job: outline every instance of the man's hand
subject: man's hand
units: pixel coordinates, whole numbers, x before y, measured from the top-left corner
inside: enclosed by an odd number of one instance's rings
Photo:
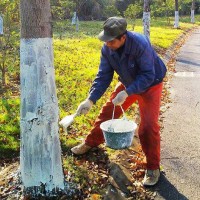
[[[87,114],[91,108],[93,104],[93,102],[91,100],[87,99],[81,103],[78,107],[76,113],[78,114],[76,115]]]
[[[124,89],[123,91],[119,92],[116,96],[112,101],[113,104],[115,105],[119,105],[123,104],[126,99],[128,96],[128,95]]]

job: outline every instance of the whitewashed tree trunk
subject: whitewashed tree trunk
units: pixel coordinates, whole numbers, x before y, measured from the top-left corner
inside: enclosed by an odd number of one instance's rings
[[[194,16],[195,10],[195,0],[192,0],[191,13],[191,23],[195,23],[195,14]]]
[[[175,11],[175,17],[174,28],[178,28],[179,26],[179,11]]]
[[[144,0],[144,4],[143,15],[143,31],[144,35],[146,35],[149,39],[150,37],[150,4],[149,0]]]
[[[194,10],[191,10],[191,23],[195,23],[195,19]]]
[[[179,17],[178,4],[178,0],[175,0],[175,15],[174,28],[179,28]]]
[[[0,16],[0,35],[3,35],[3,18],[4,17]]]
[[[64,177],[62,168],[61,151],[59,136],[58,120],[59,116],[59,112],[57,99],[54,73],[53,56],[52,34],[51,23],[50,4],[48,0],[33,0],[29,1],[25,0],[20,0],[21,20],[21,30],[20,53],[20,70],[21,92],[21,117],[20,121],[21,135],[20,160],[20,168],[22,181],[25,191],[35,195],[39,194],[41,192],[41,188],[45,191],[47,195],[50,195],[58,190],[64,189]]]
[[[150,12],[143,12],[143,31],[144,35],[146,35],[149,39],[150,37]]]

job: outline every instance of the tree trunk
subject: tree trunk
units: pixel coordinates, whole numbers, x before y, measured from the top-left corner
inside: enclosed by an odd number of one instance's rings
[[[0,18],[0,36],[3,35],[3,19],[1,15]]]
[[[178,28],[179,26],[179,15],[178,4],[178,0],[175,0],[175,17],[174,28]]]
[[[3,61],[1,70],[2,72],[2,86],[6,86],[7,85],[6,80],[6,70],[4,62]]]
[[[149,39],[150,37],[150,1],[148,0],[144,0],[144,4],[143,15],[143,31],[144,35],[146,35]]]
[[[26,193],[34,194],[37,196],[41,191],[49,196],[57,192],[57,190],[64,189],[64,177],[62,168],[61,153],[58,124],[59,112],[56,91],[54,70],[53,61],[53,55],[52,34],[51,21],[50,2],[47,0],[20,0],[21,22],[20,58],[21,101],[20,125],[21,133],[20,160],[20,166],[22,181]]]
[[[195,6],[195,0],[192,0],[191,13],[191,23],[195,23],[195,18],[194,14]]]

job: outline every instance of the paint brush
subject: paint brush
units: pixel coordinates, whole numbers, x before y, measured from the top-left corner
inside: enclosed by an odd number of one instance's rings
[[[73,123],[74,119],[77,115],[77,113],[70,115],[64,117],[59,123],[63,128],[65,132],[66,130],[67,132],[67,127],[71,125]]]

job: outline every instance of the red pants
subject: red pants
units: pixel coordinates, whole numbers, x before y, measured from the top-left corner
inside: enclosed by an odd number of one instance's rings
[[[122,104],[123,110],[127,110],[137,99],[139,106],[141,121],[139,127],[138,133],[143,152],[144,152],[147,160],[147,169],[154,170],[159,168],[160,164],[160,127],[158,122],[159,118],[160,106],[161,99],[162,89],[163,84],[161,83],[156,85],[149,88],[148,90],[141,94],[134,94],[128,97],[127,97],[126,101]],[[125,89],[125,88],[121,83],[116,86],[116,90],[112,93],[110,98],[103,107],[95,123],[93,128],[90,133],[87,137],[85,141],[86,144],[92,147],[95,147],[103,143],[104,143],[104,139],[102,131],[100,128],[100,124],[105,121],[110,120],[112,117],[113,110],[114,104],[113,106],[112,100],[119,92]],[[116,106],[115,110],[115,114],[114,118],[118,118],[122,115],[122,111],[120,106]]]

